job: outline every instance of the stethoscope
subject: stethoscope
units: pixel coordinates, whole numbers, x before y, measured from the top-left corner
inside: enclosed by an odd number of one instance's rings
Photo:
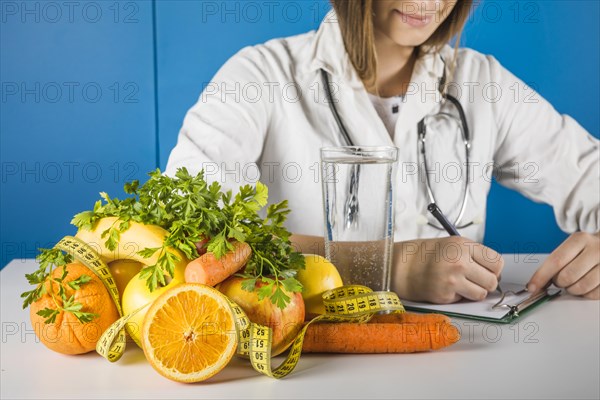
[[[429,199],[429,203],[437,203],[431,186],[431,182],[427,165],[427,158],[425,149],[427,128],[426,120],[432,118],[445,118],[456,121],[460,129],[465,152],[465,174],[466,180],[464,186],[462,200],[459,213],[453,224],[458,229],[462,229],[474,224],[474,221],[461,224],[461,221],[467,208],[468,200],[470,176],[470,154],[471,142],[470,133],[464,110],[457,98],[448,93],[443,90],[446,82],[446,65],[442,58],[444,65],[443,74],[439,81],[440,92],[443,99],[438,113],[426,116],[419,121],[417,126],[419,147],[425,168],[425,179],[427,195]],[[340,116],[334,101],[328,72],[321,68],[320,70],[325,90],[326,97],[333,116],[339,128],[341,135],[348,146],[355,146]],[[357,190],[358,179],[360,171],[358,170],[351,175],[351,184],[349,190],[350,199],[354,198]],[[443,112],[444,104],[451,104],[456,110],[459,117],[458,119],[449,112]],[[347,225],[353,223],[354,213],[350,207],[346,214],[346,221]],[[427,224],[438,230],[446,230],[436,222],[428,221]]]

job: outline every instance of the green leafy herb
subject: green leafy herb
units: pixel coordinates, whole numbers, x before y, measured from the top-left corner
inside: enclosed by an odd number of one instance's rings
[[[80,277],[72,281],[68,282],[68,286],[72,288],[74,290],[79,290],[82,285],[89,282],[91,279],[91,277],[87,275],[81,275]],[[66,271],[66,267],[64,270]]]
[[[45,322],[46,324],[50,324],[55,323],[56,318],[60,313],[60,311],[56,309],[52,309],[47,307],[43,309],[38,311],[37,314],[45,318]]]
[[[66,300],[63,300],[63,304],[62,308],[64,312],[70,312],[82,323],[90,322],[99,315],[93,313],[83,312],[81,310],[83,306],[80,302],[75,302],[74,295],[73,295]]]
[[[50,295],[55,304],[55,308],[46,307],[36,313],[44,318],[46,323],[54,323],[60,312],[71,313],[82,323],[86,323],[91,321],[99,315],[81,311],[84,306],[80,303],[75,301],[74,294],[67,298],[64,280],[68,274],[67,264],[72,262],[72,256],[57,249],[40,249],[40,253],[38,257],[39,265],[39,269],[30,274],[26,274],[26,278],[31,285],[35,285],[35,289],[21,293],[21,298],[24,298],[23,307],[24,308],[39,300],[42,296],[46,294]],[[66,283],[67,286],[74,290],[78,290],[85,284],[91,281],[91,276],[84,274],[76,279]],[[63,268],[60,277],[55,277],[53,271],[57,268]],[[58,293],[55,293],[55,286],[56,286]]]
[[[174,248],[180,250],[189,260],[198,257],[196,243],[208,239],[206,246],[218,259],[233,248],[232,240],[246,242],[251,246],[253,253],[243,273],[243,289],[250,291],[255,290],[255,284],[259,279],[267,283],[268,289],[259,289],[259,296],[266,297],[283,309],[290,299],[283,290],[297,293],[303,289],[295,277],[297,270],[304,267],[304,258],[292,248],[289,238],[291,234],[284,226],[289,210],[286,201],[268,206],[264,218],[260,216],[268,201],[268,187],[259,182],[254,187],[249,185],[241,186],[235,196],[229,191],[222,191],[218,182],[206,183],[203,170],[194,177],[184,168],[180,168],[173,177],[162,175],[158,169],[149,173],[149,179],[141,186],[138,180],[126,183],[123,190],[131,197],[121,200],[109,197],[106,193],[100,193],[101,199],[95,203],[93,210],[82,212],[74,216],[71,223],[81,229],[91,229],[98,220],[105,217],[119,217],[116,223],[101,234],[108,249],[114,249],[118,244],[121,233],[128,229],[131,221],[159,226],[167,230],[168,234],[161,248],[146,248],[138,252],[143,258],[151,258],[159,251],[157,262],[142,269],[140,275],[151,291],[166,283],[166,276],[173,276],[177,257],[167,249]]]

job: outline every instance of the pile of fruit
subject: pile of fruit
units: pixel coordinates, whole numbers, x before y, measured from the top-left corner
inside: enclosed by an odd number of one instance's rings
[[[148,181],[141,186],[135,181],[125,185],[126,199],[120,200],[103,193],[92,209],[78,214],[71,221],[78,229],[76,236],[64,242],[74,244],[72,248],[64,247],[63,239],[54,249],[43,249],[38,257],[40,269],[26,276],[33,289],[23,294],[23,308],[29,306],[32,325],[41,342],[54,351],[66,354],[79,354],[107,348],[107,336],[112,342],[123,325],[134,342],[142,348],[149,362],[163,376],[181,382],[198,382],[206,379],[223,369],[235,353],[248,354],[241,349],[246,327],[240,327],[240,314],[245,314],[251,323],[266,327],[270,335],[266,357],[281,354],[294,343],[292,352],[306,351],[333,352],[406,352],[430,350],[446,346],[458,340],[457,332],[446,317],[403,315],[380,316],[368,324],[337,324],[342,330],[328,331],[327,324],[305,325],[305,317],[324,314],[323,293],[343,285],[336,268],[324,258],[314,255],[303,255],[293,249],[284,223],[289,212],[286,201],[266,207],[269,190],[262,184],[241,187],[237,195],[222,191],[218,183],[208,184],[201,173],[193,177],[183,168],[173,177],[163,176],[158,170],[151,173]],[[404,343],[393,342],[396,335],[416,326],[428,331],[426,338],[417,331],[418,340]],[[352,335],[383,335],[384,342],[361,348],[353,345]],[[353,331],[351,335],[338,335],[356,327],[364,332]],[[305,341],[295,342],[301,331]],[[252,346],[263,345],[258,339]],[[437,331],[434,341],[432,327]],[[116,349],[124,350],[124,343]]]

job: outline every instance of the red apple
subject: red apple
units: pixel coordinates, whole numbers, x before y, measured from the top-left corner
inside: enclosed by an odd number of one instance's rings
[[[268,298],[259,301],[257,291],[261,287],[266,284],[261,282],[257,282],[255,290],[251,292],[244,290],[241,286],[242,278],[233,276],[227,279],[216,287],[220,291],[241,307],[252,322],[271,327],[273,332],[272,343],[272,357],[280,354],[288,348],[302,328],[305,316],[305,308],[301,293],[291,293],[283,290],[291,299],[286,308],[281,309]]]

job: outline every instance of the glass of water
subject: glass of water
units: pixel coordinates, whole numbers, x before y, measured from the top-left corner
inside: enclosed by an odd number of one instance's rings
[[[358,284],[367,286],[376,291],[390,291],[390,274],[393,250],[395,178],[397,168],[398,148],[388,146],[380,147],[344,146],[342,147],[326,147],[321,149],[321,171],[325,232],[325,247],[326,257],[338,268],[344,284]]]

